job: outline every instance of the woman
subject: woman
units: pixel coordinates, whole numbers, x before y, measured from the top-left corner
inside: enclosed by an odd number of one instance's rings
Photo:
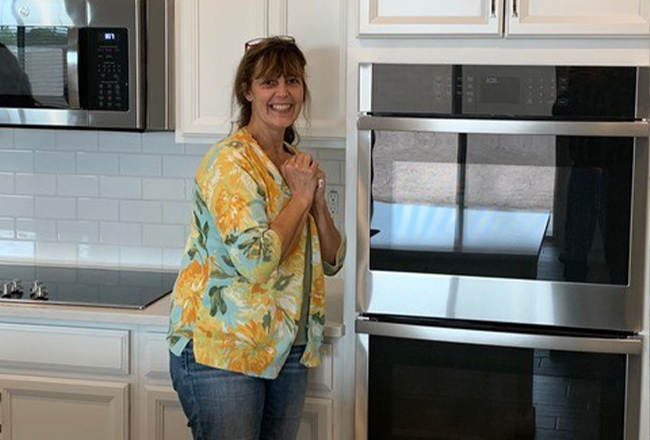
[[[295,147],[298,137],[293,125],[310,96],[305,80],[305,58],[291,37],[272,37],[248,42],[235,79],[234,97],[240,110],[237,131],[210,149],[199,166],[195,180],[193,217],[180,272],[173,292],[169,335],[171,376],[195,440],[240,439],[294,439],[298,432],[307,383],[307,368],[319,365],[324,322],[324,274],[334,274],[341,268],[344,243],[331,218],[325,202],[325,176],[315,160]]]

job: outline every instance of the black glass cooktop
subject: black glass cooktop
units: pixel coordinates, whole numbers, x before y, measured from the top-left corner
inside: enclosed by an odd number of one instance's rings
[[[19,303],[43,303],[63,305],[75,305],[137,309],[142,309],[172,291],[177,272],[147,272],[143,271],[56,267],[0,265],[0,301]]]

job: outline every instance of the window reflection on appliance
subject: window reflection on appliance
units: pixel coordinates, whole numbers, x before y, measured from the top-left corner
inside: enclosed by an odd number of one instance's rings
[[[370,270],[456,274],[531,279],[626,284],[628,278],[633,139],[558,136],[415,133],[376,131],[372,150],[372,205]]]
[[[0,31],[0,37],[2,64],[0,70],[4,78],[0,84],[0,107],[30,108],[34,107],[57,108],[68,108],[69,104],[67,100],[67,65],[66,61],[69,29],[64,27],[47,27],[1,26]]]

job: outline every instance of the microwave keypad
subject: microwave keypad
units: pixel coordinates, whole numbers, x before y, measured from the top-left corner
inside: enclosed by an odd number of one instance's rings
[[[92,28],[89,37],[89,72],[90,84],[88,100],[89,109],[113,111],[128,111],[129,107],[128,91],[128,75],[129,71],[128,60],[128,35],[126,29]]]

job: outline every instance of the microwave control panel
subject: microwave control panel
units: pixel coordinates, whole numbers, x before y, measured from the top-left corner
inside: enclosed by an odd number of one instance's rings
[[[86,28],[86,66],[87,76],[85,108],[92,110],[117,111],[129,111],[129,68],[128,35],[127,28]]]

